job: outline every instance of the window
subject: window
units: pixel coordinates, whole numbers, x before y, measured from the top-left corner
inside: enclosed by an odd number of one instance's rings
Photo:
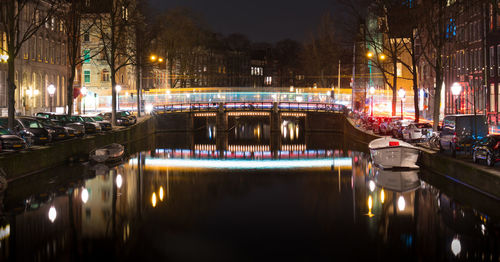
[[[84,49],[84,63],[89,63],[90,61],[90,50],[86,49],[85,51]]]
[[[84,82],[86,83],[90,83],[90,79],[91,81],[90,76],[91,78],[90,74],[90,70],[85,70],[84,73]]]
[[[84,34],[84,41],[86,42],[90,41],[90,37],[88,32],[87,32],[85,33]]]
[[[104,82],[108,82],[110,79],[110,74],[108,70],[107,69],[103,69],[102,72],[102,76],[101,80]]]

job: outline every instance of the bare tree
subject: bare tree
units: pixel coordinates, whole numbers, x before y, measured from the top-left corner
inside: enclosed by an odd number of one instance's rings
[[[99,12],[93,12],[89,17],[92,21],[92,27],[90,30],[99,41],[102,49],[101,55],[103,59],[110,69],[111,90],[112,98],[112,123],[116,125],[117,94],[116,90],[117,82],[117,73],[126,67],[133,64],[136,56],[135,35],[136,31],[135,28],[138,12],[134,0],[116,0],[112,1],[103,1],[99,8]]]
[[[1,47],[2,51],[8,54],[7,64],[8,64],[7,88],[8,120],[8,128],[12,130],[14,126],[15,108],[15,89],[17,88],[15,82],[15,61],[25,42],[29,40],[37,31],[49,21],[57,7],[61,8],[60,1],[50,0],[9,0],[5,1],[0,1],[0,9],[2,13],[0,17],[0,26],[4,31],[6,36],[7,48]]]

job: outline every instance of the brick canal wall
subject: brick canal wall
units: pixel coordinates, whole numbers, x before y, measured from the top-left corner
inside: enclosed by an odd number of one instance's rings
[[[97,148],[113,143],[119,143],[125,145],[129,143],[155,134],[156,130],[156,124],[153,118],[149,117],[140,119],[136,125],[86,137],[81,139],[74,139],[55,143],[51,146],[47,146],[12,154],[6,154],[0,157],[0,167],[6,172],[8,181],[35,173],[40,171],[58,166],[68,162],[72,159],[79,158],[86,159],[91,151]]]
[[[482,192],[495,198],[500,199],[500,172],[496,169],[458,159],[442,154],[440,154],[434,151],[422,148],[421,151],[422,152],[419,158],[419,166],[430,171],[435,174],[448,178]]]

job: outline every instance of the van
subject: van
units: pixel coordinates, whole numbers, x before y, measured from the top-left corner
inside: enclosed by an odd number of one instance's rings
[[[488,135],[488,123],[485,115],[449,115],[444,118],[442,130],[440,134],[440,145],[442,150],[451,151],[452,156],[456,156],[456,151],[461,151],[473,145],[475,140],[478,140]]]

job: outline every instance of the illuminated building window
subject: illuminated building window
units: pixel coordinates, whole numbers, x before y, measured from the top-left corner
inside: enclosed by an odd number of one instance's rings
[[[103,69],[102,72],[102,79],[100,79],[104,82],[108,82],[110,79],[110,74],[108,70],[107,69]]]
[[[90,74],[90,70],[85,70],[84,73],[84,82],[86,83],[90,83],[90,78],[91,80],[90,76],[91,72]]]
[[[84,49],[84,63],[89,63],[90,61],[90,50],[86,49],[85,51]]]

